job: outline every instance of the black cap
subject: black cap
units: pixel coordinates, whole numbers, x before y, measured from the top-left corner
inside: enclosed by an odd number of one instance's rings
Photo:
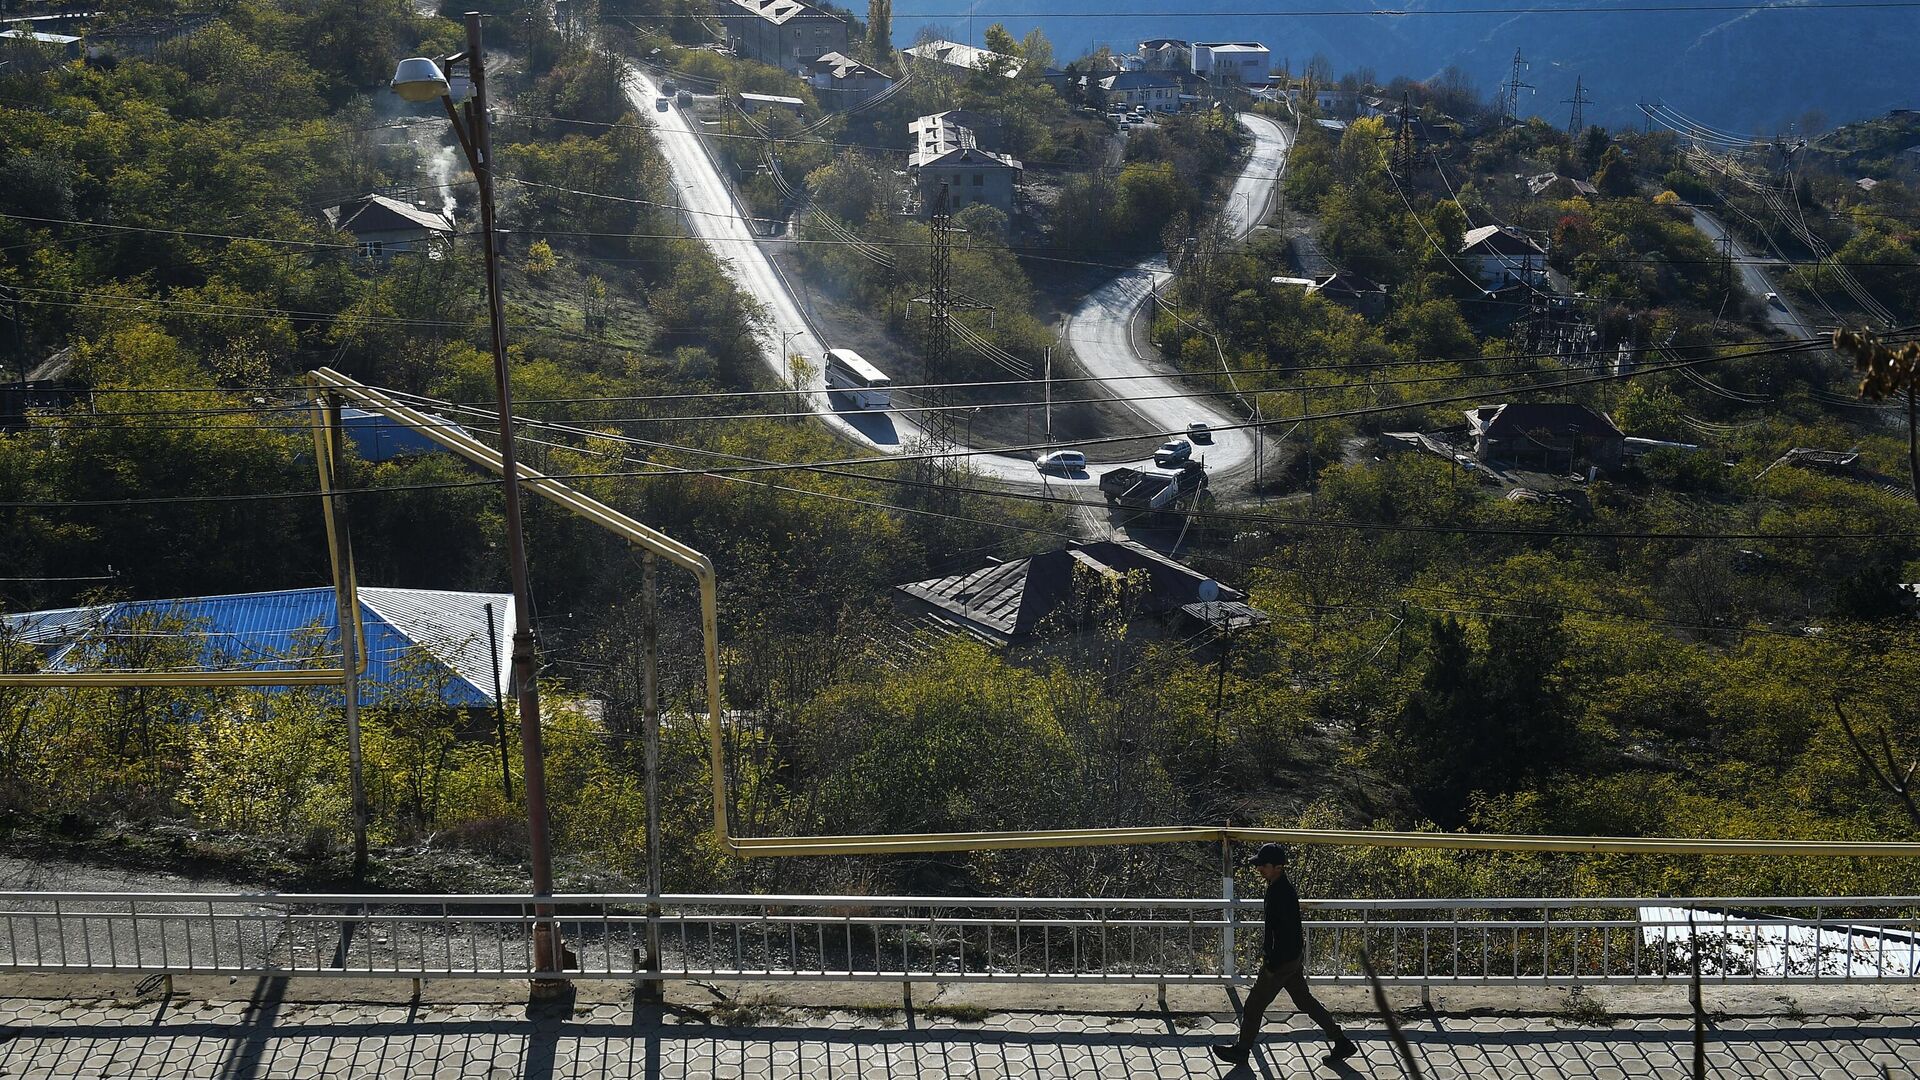
[[[1254,867],[1263,865],[1286,866],[1288,861],[1287,849],[1284,845],[1276,842],[1264,843],[1245,864]]]

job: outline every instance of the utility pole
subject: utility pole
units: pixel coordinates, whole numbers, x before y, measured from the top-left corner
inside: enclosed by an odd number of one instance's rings
[[[642,555],[642,660],[644,751],[645,757],[646,843],[648,859],[648,892],[646,948],[646,970],[652,974],[661,971],[660,925],[662,881],[662,860],[659,809],[660,718],[658,684],[657,555],[650,550]],[[642,999],[657,1004],[664,1001],[664,985],[657,977],[643,983],[640,992]]]
[[[1532,90],[1536,88],[1522,80],[1522,73],[1531,66],[1524,60],[1520,49],[1516,48],[1509,77],[1504,87],[1502,117],[1504,126],[1509,126],[1518,122],[1518,100],[1520,89]]]
[[[1043,355],[1044,372],[1043,376],[1045,400],[1044,414],[1045,440],[1050,445],[1053,441],[1053,437],[1051,425],[1051,359],[1052,345],[1045,347]]]
[[[490,602],[484,606],[492,674],[495,704],[495,715],[503,783],[503,794],[509,805],[513,800],[513,796],[503,690],[501,684],[498,639],[494,621],[494,606]]]
[[[567,962],[552,904],[553,882],[531,599],[526,557],[501,288],[490,125],[486,92],[486,67],[480,11],[465,13],[467,50],[442,61],[447,65],[466,63],[472,94],[462,110],[452,99],[449,83],[439,64],[421,56],[400,61],[391,88],[405,100],[422,104],[438,97],[452,121],[454,132],[468,159],[478,186],[497,418],[507,549],[514,606],[515,627],[511,647],[513,682],[518,700],[534,908],[533,963],[535,996],[550,996],[564,990],[565,982],[554,977]]]
[[[1572,137],[1577,137],[1584,128],[1583,113],[1583,105],[1591,100],[1585,92],[1582,77],[1577,76],[1575,90],[1572,97],[1562,102],[1572,105],[1567,132]]]

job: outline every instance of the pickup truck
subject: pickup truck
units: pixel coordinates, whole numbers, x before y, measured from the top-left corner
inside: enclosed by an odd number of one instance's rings
[[[1205,469],[1200,463],[1188,461],[1179,472],[1137,469],[1125,467],[1108,470],[1100,476],[1099,487],[1109,504],[1139,510],[1160,510],[1172,507],[1177,500],[1205,486]]]

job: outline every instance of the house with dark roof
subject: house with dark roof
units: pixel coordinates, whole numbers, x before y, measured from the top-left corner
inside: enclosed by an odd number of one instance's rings
[[[447,216],[382,195],[370,194],[342,204],[322,209],[321,215],[331,229],[351,234],[359,244],[363,256],[381,262],[403,253],[437,254],[438,245],[449,240],[454,231],[454,224]]]
[[[187,644],[197,666],[209,670],[281,671],[315,666],[315,661],[339,663],[336,593],[329,587],[163,600],[129,601],[0,616],[0,632],[37,655],[42,671],[81,672],[115,664],[113,644],[130,633],[158,631]],[[511,672],[506,650],[515,616],[511,594],[362,587],[358,592],[366,667],[359,684],[363,704],[372,704],[401,689],[419,689],[422,680],[436,690],[442,704],[453,709],[492,708],[497,702],[496,687],[511,695]]]
[[[1379,318],[1385,315],[1387,294],[1385,287],[1351,271],[1339,270],[1315,282],[1307,291],[1345,307],[1367,318]]]
[[[720,21],[724,24],[729,47],[739,56],[793,73],[807,74],[814,61],[830,53],[846,54],[849,47],[848,25],[844,18],[799,0],[718,0]]]
[[[1131,112],[1136,106],[1144,106],[1147,110],[1161,112],[1177,112],[1180,106],[1181,83],[1166,75],[1149,71],[1124,71],[1096,79],[1095,84],[1103,91],[1108,108],[1119,107]]]
[[[1458,254],[1461,259],[1471,261],[1481,282],[1492,290],[1514,283],[1540,284],[1545,280],[1547,253],[1520,230],[1504,225],[1487,225],[1468,230],[1463,236],[1463,242]]]
[[[877,68],[838,52],[830,52],[813,60],[809,80],[822,104],[831,109],[845,109],[869,100],[888,90],[893,84],[893,78]]]
[[[929,215],[937,204],[942,185],[947,189],[947,210],[954,213],[973,205],[990,205],[1011,217],[1014,207],[1015,187],[1023,172],[1022,162],[1007,155],[983,149],[973,129],[954,122],[954,112],[921,116],[910,123],[909,171],[918,187],[922,212]]]
[[[1076,543],[1024,559],[992,562],[968,571],[895,586],[904,604],[995,644],[1015,643],[1041,635],[1075,632],[1103,588],[1118,599],[1130,613],[1193,622],[1218,629],[1235,629],[1267,617],[1244,604],[1245,595],[1151,549],[1124,539]]]
[[[1465,412],[1469,434],[1473,437],[1475,455],[1485,461],[1506,461],[1564,473],[1576,472],[1582,464],[1611,468],[1619,467],[1624,456],[1626,436],[1607,415],[1580,404],[1564,402],[1523,402],[1480,406]]]

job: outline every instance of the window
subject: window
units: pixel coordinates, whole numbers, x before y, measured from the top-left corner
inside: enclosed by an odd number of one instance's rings
[[[363,241],[360,245],[360,251],[363,257],[376,259],[384,257],[383,241]]]

